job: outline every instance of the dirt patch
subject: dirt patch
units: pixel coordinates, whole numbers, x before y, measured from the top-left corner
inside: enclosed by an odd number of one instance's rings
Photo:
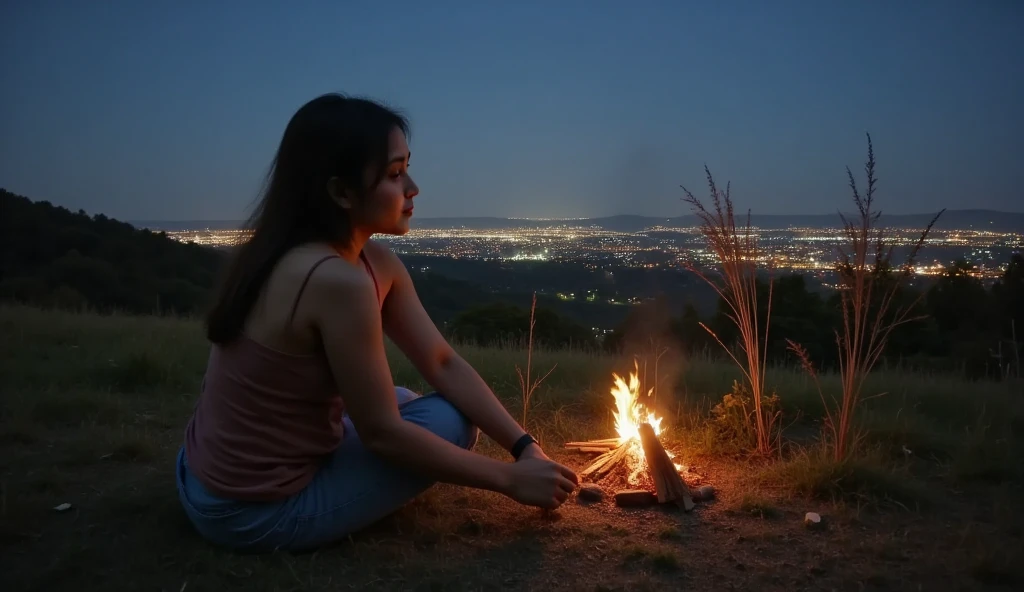
[[[742,465],[707,461],[693,464],[703,483],[714,484],[717,496],[689,513],[662,508],[623,509],[615,506],[611,494],[598,503],[573,499],[554,514],[522,507],[496,494],[439,485],[387,519],[347,540],[312,553],[242,556],[214,548],[195,534],[179,509],[170,470],[174,462],[171,433],[157,461],[144,457],[36,472],[22,480],[6,474],[3,524],[0,534],[3,576],[15,590],[149,589],[156,590],[298,590],[376,589],[387,590],[535,590],[796,589],[847,590],[1009,589],[1020,584],[1021,530],[1005,523],[1008,501],[950,494],[954,510],[939,514],[868,511],[816,502],[772,498],[770,492],[758,493],[771,513],[752,511]],[[814,531],[803,527],[802,516],[811,509],[824,515],[824,528]],[[561,461],[581,469],[588,459],[575,453],[555,453]],[[63,501],[73,508],[61,513],[52,508]],[[621,483],[602,481],[610,493]]]

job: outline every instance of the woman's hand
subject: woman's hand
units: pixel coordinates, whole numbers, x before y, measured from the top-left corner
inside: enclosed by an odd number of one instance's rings
[[[507,482],[504,492],[507,496],[522,504],[549,509],[554,509],[560,506],[576,488],[579,480],[572,470],[547,458],[538,446],[532,444],[529,448],[537,448],[531,454],[541,456],[527,456],[526,450],[518,461],[507,465]]]

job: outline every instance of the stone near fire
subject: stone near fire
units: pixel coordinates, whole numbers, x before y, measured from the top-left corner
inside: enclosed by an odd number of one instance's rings
[[[615,493],[615,504],[621,507],[640,507],[649,506],[657,503],[657,498],[655,494],[649,491],[643,490],[621,490]]]
[[[806,512],[804,519],[804,524],[807,528],[814,529],[820,528],[822,524],[822,520],[821,516],[817,513],[813,512]]]
[[[582,500],[594,502],[599,502],[603,500],[605,496],[605,491],[599,486],[595,484],[585,484],[580,487],[578,494],[578,498]]]
[[[693,493],[694,495],[694,501],[708,501],[714,499],[714,488],[710,485],[703,485],[695,490]]]

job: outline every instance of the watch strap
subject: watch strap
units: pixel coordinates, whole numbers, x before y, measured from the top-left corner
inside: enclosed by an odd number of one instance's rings
[[[518,460],[525,448],[533,443],[537,443],[536,439],[528,433],[526,433],[515,442],[510,451],[511,455],[517,460]]]

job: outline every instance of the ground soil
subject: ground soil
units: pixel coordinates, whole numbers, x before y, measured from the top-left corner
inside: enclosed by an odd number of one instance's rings
[[[591,503],[573,498],[553,514],[519,506],[495,494],[439,485],[385,521],[334,546],[311,553],[241,556],[209,546],[192,530],[178,506],[171,471],[175,442],[168,436],[162,449],[147,460],[124,450],[101,459],[6,476],[0,556],[5,590],[278,590],[582,590],[957,590],[1012,589],[1019,584],[1020,526],[1005,523],[998,506],[950,491],[950,505],[941,513],[897,509],[866,509],[802,500],[751,503],[743,478],[744,464],[707,461],[689,468],[690,485],[711,484],[716,488],[716,500],[699,503],[691,513],[665,508],[622,509],[613,505],[612,492],[626,486],[620,473],[601,482],[609,493],[603,502]],[[33,447],[41,462],[61,442],[5,440],[3,449]],[[555,451],[561,461],[582,469],[593,455]],[[825,526],[814,531],[802,525],[805,511],[822,513]],[[980,539],[1003,541],[999,547],[977,544]],[[65,501],[73,506],[63,513],[52,509]]]

